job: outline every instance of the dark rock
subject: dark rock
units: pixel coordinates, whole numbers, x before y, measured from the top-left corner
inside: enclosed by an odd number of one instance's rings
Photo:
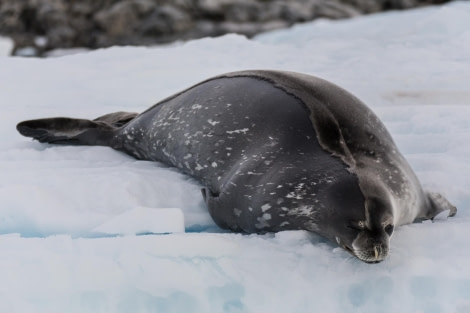
[[[319,17],[334,19],[350,18],[361,14],[361,12],[354,7],[348,4],[344,4],[340,5],[339,3],[334,2],[330,2],[322,5],[314,5],[314,11],[316,16]]]
[[[94,17],[94,22],[96,22],[98,27],[102,30],[109,36],[111,41],[116,41],[127,36],[132,35],[139,22],[139,16],[134,2],[129,0],[118,2],[109,8],[105,8],[98,12]]]
[[[176,33],[181,33],[189,30],[192,25],[192,20],[189,14],[175,7],[167,5],[163,5],[154,9],[152,13],[143,20],[138,28],[140,33],[144,36],[159,36],[172,35]]]
[[[230,2],[222,6],[223,11],[226,22],[245,23],[258,21],[260,16],[264,10],[263,4],[258,2],[247,0],[241,0],[243,1]]]
[[[77,32],[74,29],[67,25],[60,25],[62,26],[55,27],[47,30],[46,37],[47,35],[47,47],[51,48],[58,47],[67,48],[71,48],[75,46],[75,40],[77,36]]]
[[[360,12],[365,13],[371,13],[378,12],[382,10],[384,0],[347,0],[343,2],[346,3],[358,9]]]
[[[81,47],[88,48],[96,48],[114,45],[149,45],[187,39],[221,35],[232,32],[252,36],[265,31],[289,26],[295,23],[310,21],[320,17],[334,19],[346,18],[358,15],[389,10],[405,9],[425,5],[445,3],[449,0],[20,0],[0,0],[0,35],[12,37],[16,45],[13,53],[42,55],[53,49]]]

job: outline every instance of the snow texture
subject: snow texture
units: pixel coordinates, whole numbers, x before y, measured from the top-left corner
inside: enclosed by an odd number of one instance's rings
[[[381,312],[470,312],[470,2],[458,1],[443,6],[374,15],[336,22],[322,20],[263,35],[251,40],[232,35],[155,48],[117,47],[69,56],[41,60],[0,57],[0,250],[0,312]],[[75,147],[44,145],[21,137],[14,128],[20,120],[52,116],[92,118],[114,111],[143,111],[158,100],[211,76],[225,72],[246,69],[280,69],[309,73],[339,84],[363,100],[381,117],[426,188],[444,193],[459,209],[457,217],[399,227],[393,236],[390,255],[384,262],[374,265],[362,263],[343,250],[317,236],[300,231],[261,235],[243,235],[224,232],[215,226],[205,208],[198,183],[165,165],[137,160],[105,147]]]
[[[7,56],[9,56],[13,49],[13,41],[9,38],[4,37],[0,36],[0,57]]]
[[[99,233],[95,235],[103,234],[110,235],[134,235],[162,233],[172,233],[185,232],[184,217],[182,210],[177,208],[161,208],[157,209],[140,207],[134,209],[123,211],[125,212],[112,218],[94,229],[94,232]]]

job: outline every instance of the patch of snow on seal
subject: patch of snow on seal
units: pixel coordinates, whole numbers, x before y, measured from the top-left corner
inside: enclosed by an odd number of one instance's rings
[[[226,133],[231,134],[246,134],[249,130],[249,128],[244,128],[242,129],[234,130],[230,131],[226,131]]]

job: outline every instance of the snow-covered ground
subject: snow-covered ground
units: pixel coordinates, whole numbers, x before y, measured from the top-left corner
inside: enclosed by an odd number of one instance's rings
[[[470,312],[470,2],[463,2],[405,12],[395,12],[336,22],[319,21],[264,35],[252,40],[233,35],[156,48],[113,48],[53,59],[0,58],[0,312],[357,312]],[[205,209],[197,182],[161,164],[139,161],[105,147],[60,147],[40,144],[19,136],[14,127],[21,120],[58,115],[90,118],[120,110],[141,112],[158,100],[212,75],[249,68],[270,68],[304,72],[328,79],[346,88],[366,102],[383,120],[426,187],[444,193],[459,209],[457,217],[399,227],[392,238],[391,254],[384,262],[374,265],[365,264],[320,238],[300,231],[263,235],[242,235],[223,232],[214,225]]]

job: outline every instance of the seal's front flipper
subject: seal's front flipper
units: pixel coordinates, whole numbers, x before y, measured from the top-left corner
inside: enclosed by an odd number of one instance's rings
[[[220,227],[224,229],[231,229],[227,223],[223,220],[222,216],[223,216],[222,212],[219,211],[223,209],[220,205],[220,200],[219,195],[212,192],[209,188],[205,187],[200,190],[202,194],[207,207],[210,214],[215,223]]]
[[[206,204],[209,209],[210,213],[212,214],[211,210],[215,208],[213,207],[216,206],[218,199],[219,196],[211,191],[209,188],[205,187],[201,189],[201,192],[204,200]]]
[[[426,217],[427,218],[432,220],[438,215],[442,212],[449,210],[448,218],[454,216],[457,212],[457,208],[448,201],[445,197],[438,193],[431,192],[427,192],[428,200],[429,204],[428,213]]]

